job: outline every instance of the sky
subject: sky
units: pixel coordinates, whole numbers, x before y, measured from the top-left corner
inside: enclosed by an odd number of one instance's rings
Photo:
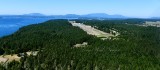
[[[160,0],[0,0],[0,13],[1,15],[8,14],[13,14],[17,15],[21,14],[36,13],[40,13],[48,15],[58,15],[73,14],[77,14],[79,15],[93,13],[104,13],[112,15],[117,14],[126,16],[131,17],[141,17],[145,18],[150,17],[160,17]]]

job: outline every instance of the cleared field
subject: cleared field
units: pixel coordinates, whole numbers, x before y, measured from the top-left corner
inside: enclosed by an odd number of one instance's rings
[[[20,61],[21,57],[18,56],[18,54],[14,54],[12,55],[1,55],[0,58],[0,63],[3,63],[1,64],[5,63],[4,64],[10,62],[14,60],[16,61]],[[38,51],[33,51],[35,52],[26,52],[29,57],[31,54],[34,56],[38,54]]]
[[[82,23],[77,23],[74,21],[68,21],[74,26],[76,26],[82,29],[88,33],[88,34],[98,36],[96,37],[100,37],[107,38],[115,36],[109,33],[104,32],[94,28],[95,27],[92,27],[88,25],[86,25]]]
[[[160,21],[153,22],[149,21],[147,21],[142,25],[145,26],[151,26],[160,27]]]
[[[10,62],[14,60],[16,61],[20,61],[20,58],[22,57],[18,57],[17,54],[12,54],[14,55],[3,55],[5,56],[1,55],[0,58],[0,63],[5,63],[3,64]]]
[[[86,42],[81,43],[83,44],[77,44],[72,47],[74,47],[78,48],[79,47],[85,47],[89,44]]]

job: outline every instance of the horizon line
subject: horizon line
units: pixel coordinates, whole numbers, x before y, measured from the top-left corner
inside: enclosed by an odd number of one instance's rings
[[[119,14],[114,14],[100,13],[93,13],[79,14],[74,14],[76,13],[72,14],[74,13],[62,14],[51,14],[37,13],[25,13],[21,14],[0,14],[0,16],[4,16],[6,15],[10,16],[15,15],[15,16],[18,15],[23,15],[36,14],[40,14],[46,16],[55,16],[60,15],[58,16],[71,15],[79,15],[79,16],[91,14],[100,14],[113,15],[118,15],[123,16],[129,18],[143,18],[141,19],[146,18],[160,18],[160,15],[159,17],[153,16],[149,17],[145,17],[131,16],[127,16]]]

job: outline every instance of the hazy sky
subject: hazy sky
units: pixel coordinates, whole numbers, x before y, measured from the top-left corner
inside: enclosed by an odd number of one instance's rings
[[[72,14],[82,14],[95,13],[99,13],[116,14],[120,14],[125,16],[140,17],[155,17],[159,16],[160,18],[160,0],[0,0],[0,14],[18,14],[35,13],[41,13],[49,15],[55,15]]]

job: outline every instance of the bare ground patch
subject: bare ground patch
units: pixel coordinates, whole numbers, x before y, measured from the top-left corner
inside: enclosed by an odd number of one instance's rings
[[[88,33],[90,35],[94,35],[98,37],[108,38],[113,37],[114,37],[114,35],[109,33],[104,32],[97,29],[88,25],[86,25],[82,23],[77,23],[74,21],[68,21],[74,26],[76,26],[82,29]]]
[[[12,55],[1,55],[0,58],[0,63],[3,63],[1,64],[5,63],[4,64],[10,62],[15,60],[16,61],[20,61],[21,57],[18,56],[18,54],[14,54]],[[29,57],[31,55],[36,56],[38,53],[38,51],[33,51],[35,52],[31,51],[30,52],[26,52]]]

